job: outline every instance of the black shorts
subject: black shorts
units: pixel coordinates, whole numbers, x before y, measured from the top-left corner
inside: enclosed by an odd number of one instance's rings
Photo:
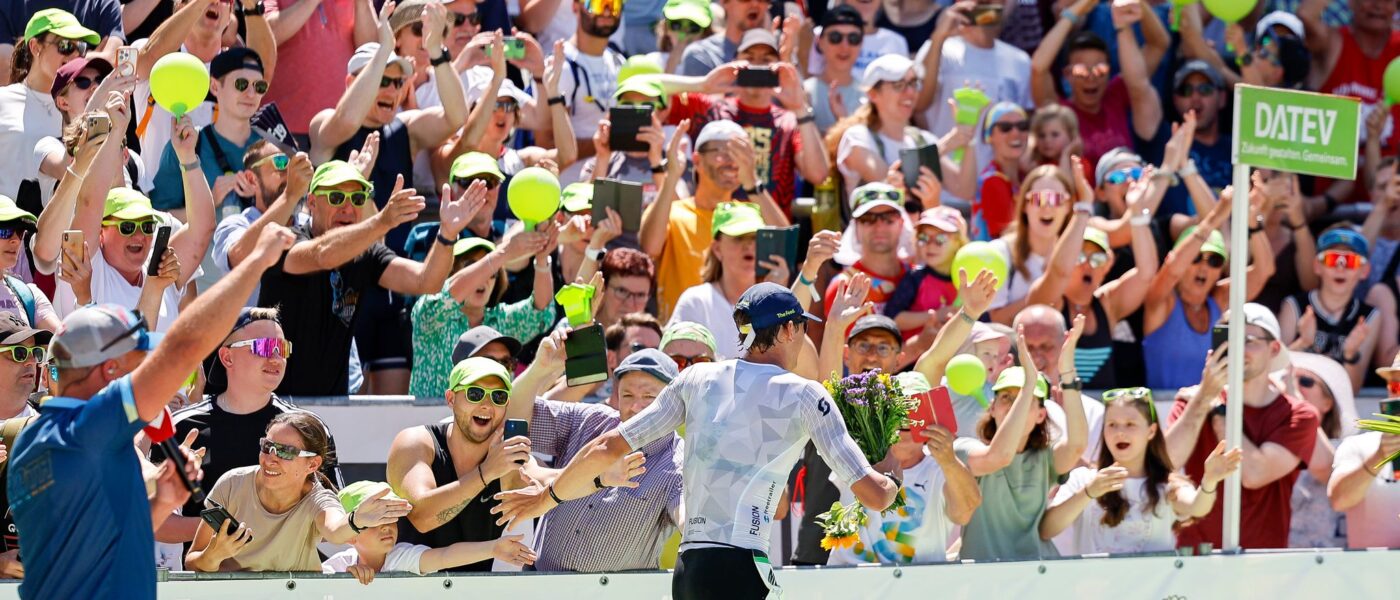
[[[390,293],[376,286],[362,295],[356,309],[357,313],[354,334],[363,371],[367,372],[391,369],[411,369],[412,337],[411,318],[402,296]]]
[[[755,566],[755,556],[767,556],[760,552],[739,548],[698,548],[683,551],[678,557],[673,575],[672,590],[673,600],[763,600],[770,592]]]

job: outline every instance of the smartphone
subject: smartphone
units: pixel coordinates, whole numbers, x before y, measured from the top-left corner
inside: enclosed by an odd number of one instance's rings
[[[226,508],[211,499],[208,501],[213,503],[214,507],[201,511],[200,518],[216,532],[222,532],[225,521],[231,521],[230,531],[235,531],[242,524],[230,514]],[[249,541],[252,539],[250,534]]]
[[[525,56],[525,49],[524,42],[520,39],[510,36],[503,38],[504,53],[507,60],[522,60]],[[491,56],[492,46],[488,45],[482,48],[487,56]]]
[[[157,229],[146,271],[148,276],[155,276],[159,274],[161,262],[168,246],[171,230],[170,225],[160,225]]]
[[[504,426],[503,439],[508,439],[519,436],[529,438],[528,421],[517,419],[506,419]],[[524,464],[526,460],[517,460],[516,464]]]
[[[609,111],[610,130],[608,143],[611,150],[627,152],[644,152],[649,149],[648,144],[638,138],[640,128],[652,125],[652,107],[645,105],[625,105],[612,107]]]
[[[130,46],[126,46],[118,49],[117,55],[116,74],[120,77],[128,77],[136,75],[138,53],[138,49]]]
[[[905,187],[910,190],[916,189],[921,167],[928,167],[941,182],[942,177],[940,155],[939,150],[936,144],[929,144],[921,147],[900,150],[901,169],[904,179]]]
[[[945,386],[938,386],[929,391],[911,396],[919,401],[918,405],[909,415],[911,423],[911,434],[914,440],[920,443],[926,443],[928,439],[922,432],[923,428],[935,424],[939,425],[949,430],[955,436],[957,432],[957,423],[956,414],[953,409],[949,392]]]
[[[86,139],[91,140],[102,135],[109,133],[111,129],[111,124],[110,117],[104,113],[98,112],[87,115],[86,127],[87,127]]]
[[[775,255],[781,256],[787,261],[789,273],[794,272],[797,255],[798,231],[799,225],[784,227],[772,227],[766,226],[759,229],[756,235],[755,264],[757,278],[761,279],[767,276],[770,271],[758,261],[771,261],[770,256]]]
[[[611,208],[621,216],[623,231],[637,233],[640,229],[643,206],[643,184],[611,179],[597,179],[594,184],[594,196],[592,206],[592,219],[595,224],[607,218],[606,208]]]
[[[978,4],[971,9],[968,14],[969,18],[973,25],[978,26],[989,26],[998,24],[1002,21],[1004,8],[1002,5],[992,4]]]
[[[66,254],[81,259],[84,257],[84,235],[82,230],[65,230],[62,235],[61,245]],[[76,266],[66,256],[61,258],[68,266],[69,270],[75,270]]]
[[[777,72],[767,67],[749,67],[739,71],[735,82],[738,87],[751,88],[774,88],[779,87],[779,80]]]
[[[1215,325],[1212,331],[1211,349],[1223,348],[1221,346],[1228,343],[1228,325],[1226,324]],[[1227,350],[1222,350],[1222,355],[1225,351]]]
[[[598,322],[591,325],[570,331],[565,343],[566,356],[565,367],[566,382],[568,386],[584,385],[606,380],[608,376],[607,358],[603,327]]]

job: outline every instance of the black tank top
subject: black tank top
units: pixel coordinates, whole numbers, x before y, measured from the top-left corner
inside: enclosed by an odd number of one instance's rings
[[[336,148],[333,157],[340,160],[348,160],[352,151],[359,150],[370,133],[378,131],[380,135],[379,152],[370,179],[375,189],[375,203],[381,209],[385,206],[393,191],[397,175],[403,175],[405,188],[415,187],[413,176],[413,160],[410,133],[405,123],[396,118],[380,128],[361,127],[351,138]],[[404,243],[414,223],[410,222],[395,227],[386,237],[385,242],[396,254],[404,255]]]
[[[426,545],[433,548],[442,548],[458,542],[477,542],[494,540],[502,535],[504,528],[495,524],[496,516],[489,512],[498,502],[492,497],[501,491],[499,481],[493,481],[450,521],[426,533],[419,532],[407,518],[401,519],[399,526],[400,541]],[[436,481],[440,486],[458,479],[449,449],[447,439],[449,424],[440,423],[424,426],[432,436],[434,444],[434,457],[430,468]],[[446,571],[469,572],[485,572],[491,570],[492,560],[488,559],[473,564],[445,569]],[[473,469],[470,475],[475,477],[477,472]]]
[[[1316,333],[1307,351],[1327,356],[1345,365],[1343,354],[1343,346],[1346,339],[1359,320],[1369,318],[1375,309],[1371,306],[1353,297],[1349,305],[1334,322],[1324,316],[1324,309],[1315,291],[1299,293],[1290,297],[1286,301],[1293,304],[1298,314],[1302,315],[1306,308],[1311,305],[1314,312],[1316,327]]]
[[[1112,328],[1114,324],[1110,322],[1102,303],[1098,297],[1093,297],[1090,307],[1093,312],[1097,327],[1093,334],[1086,333],[1080,338],[1075,351],[1075,367],[1085,389],[1111,389],[1116,387],[1116,369],[1113,349]],[[1067,301],[1062,311],[1068,325],[1074,320]]]

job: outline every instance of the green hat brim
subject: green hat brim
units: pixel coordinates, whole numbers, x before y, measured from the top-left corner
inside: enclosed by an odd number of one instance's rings
[[[512,376],[501,364],[490,358],[477,356],[464,359],[456,364],[449,375],[449,391],[459,391],[488,377],[496,377],[502,381],[507,391],[512,389]]]
[[[692,2],[683,2],[667,6],[663,10],[663,16],[668,20],[674,21],[681,20],[688,20],[694,22],[703,29],[709,28],[713,21],[712,16],[709,11]]]
[[[489,175],[495,177],[498,183],[504,179],[504,175],[500,170],[496,161],[483,154],[481,156],[486,158],[472,157],[473,152],[461,156],[453,162],[450,171],[451,178],[467,178],[480,175]]]
[[[488,240],[481,238],[474,237],[459,239],[453,246],[453,256],[460,256],[470,252],[474,249],[485,248],[488,252],[496,250],[496,245]]]

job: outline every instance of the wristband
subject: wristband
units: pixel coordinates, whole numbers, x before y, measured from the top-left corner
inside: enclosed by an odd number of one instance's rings
[[[1151,212],[1147,209],[1143,209],[1140,214],[1132,216],[1129,220],[1129,223],[1134,226],[1145,226],[1150,224],[1152,217]]]
[[[1348,365],[1360,363],[1361,357],[1359,351],[1350,357],[1343,356],[1341,362]]]
[[[444,46],[441,49],[441,53],[438,57],[430,59],[430,66],[434,67],[451,63],[452,57],[448,48]]]
[[[971,325],[975,325],[977,322],[977,320],[968,315],[965,310],[960,310],[958,314],[961,319],[965,321]]]
[[[556,493],[552,484],[546,488],[546,489],[551,499],[553,499],[557,504],[561,504],[564,502]]]
[[[1177,172],[1181,178],[1197,175],[1198,171],[1194,159],[1189,159]]]
[[[599,262],[603,259],[607,252],[606,248],[586,248],[584,252],[585,257],[595,262]]]
[[[1090,492],[1088,487],[1087,486],[1084,490],[1086,495],[1090,500],[1095,500],[1095,502],[1098,498],[1099,497],[1094,497]]]
[[[1077,25],[1080,19],[1079,15],[1071,9],[1067,8],[1060,12],[1060,17],[1068,21],[1073,25]]]
[[[605,489],[609,486],[604,485],[601,481],[601,475],[594,477],[593,482],[596,489],[601,490]]]
[[[252,8],[244,8],[241,2],[236,5],[237,12],[247,17],[252,16],[263,16],[265,13],[265,5],[261,0]]]
[[[352,510],[348,516],[348,523],[351,529],[357,534],[366,529],[366,527],[361,527],[356,524],[354,518],[356,512]]]
[[[566,102],[564,98],[561,94],[560,96],[555,96],[548,98],[547,103],[549,106],[562,105]]]
[[[796,121],[798,126],[811,123],[815,123],[815,116],[812,111],[809,110],[805,116],[799,117]]]
[[[1092,213],[1092,203],[1080,201],[1073,204],[1073,211],[1076,212],[1088,213]]]
[[[484,487],[489,486],[489,485],[485,479],[480,464],[479,464],[477,468],[478,474],[482,482]]]
[[[187,172],[192,171],[200,168],[200,161],[197,156],[193,161],[186,163],[181,163],[182,171]]]
[[[444,237],[440,231],[436,236],[436,241],[441,244],[447,246],[451,246],[455,244],[457,240],[450,240]]]
[[[809,286],[814,286],[815,282],[814,280],[810,280],[806,278],[804,273],[800,272],[797,281],[800,285]]]
[[[1061,390],[1082,391],[1083,387],[1083,381],[1075,373],[1075,377],[1071,381],[1066,382],[1062,379],[1060,386]]]
[[[666,167],[667,162],[663,159],[661,163],[656,165],[652,165],[650,168],[651,173],[656,174],[664,174]]]
[[[1216,489],[1207,490],[1202,486],[1200,491],[1203,493],[1208,494],[1215,494],[1218,490],[1218,485],[1217,483]]]
[[[758,183],[752,188],[741,188],[744,193],[749,196],[757,195],[766,192],[767,188],[765,183]]]
[[[70,165],[65,168],[67,175],[71,176],[77,179],[81,179],[84,177],[74,171],[71,165]]]

